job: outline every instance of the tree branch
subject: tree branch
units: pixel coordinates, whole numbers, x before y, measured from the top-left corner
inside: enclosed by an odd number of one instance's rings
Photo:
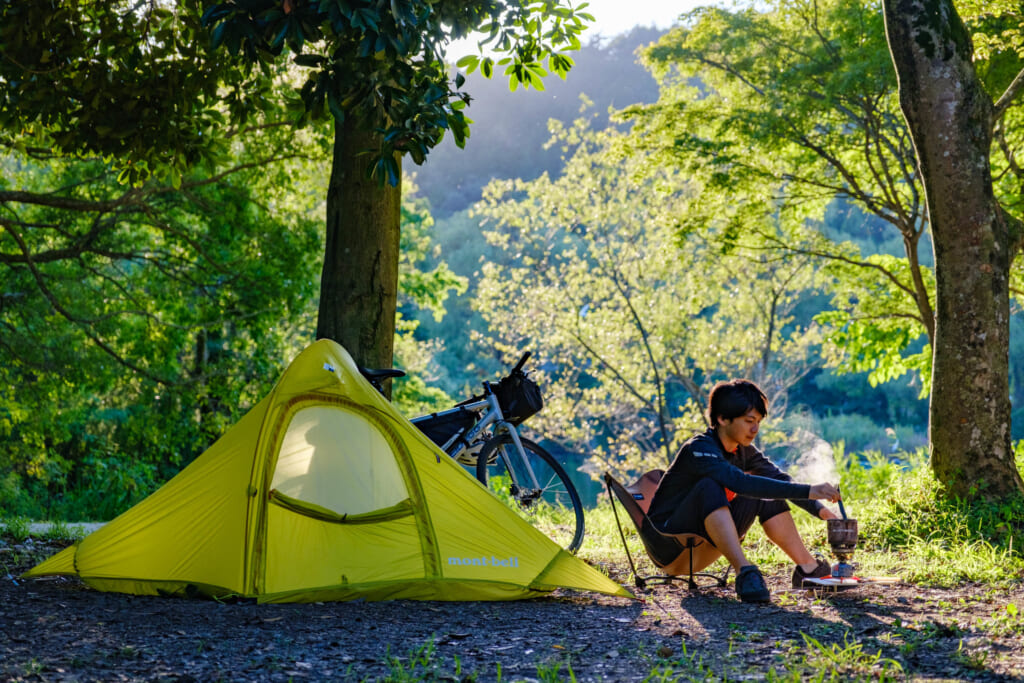
[[[144,369],[126,360],[107,343],[96,335],[89,327],[89,321],[83,320],[74,315],[62,305],[56,296],[48,287],[43,276],[36,267],[30,256],[28,246],[17,232],[9,229],[8,233],[13,237],[27,258],[26,263],[40,291],[50,304],[54,311],[79,328],[94,344],[118,363],[128,369],[152,381],[168,387],[174,383],[150,373]]]
[[[667,461],[671,462],[670,439],[665,421],[666,420],[663,387],[658,365],[650,345],[646,327],[632,303],[631,298],[623,286],[620,279],[618,269],[611,265],[607,270],[616,288],[626,305],[637,329],[640,334],[654,377],[657,394],[657,415]],[[608,253],[609,259],[608,263],[612,264],[613,255]]]
[[[1022,70],[1014,79],[997,101],[994,106],[992,121],[994,126],[1003,116],[1016,98],[1024,88],[1024,70]]]
[[[778,248],[794,253],[813,256],[827,260],[832,260],[862,268],[875,270],[879,272],[899,289],[903,291],[916,301],[914,289],[903,283],[892,273],[881,265],[865,261],[857,260],[849,257],[820,250],[795,247],[784,243],[778,237],[761,232],[766,239],[776,242]],[[743,246],[747,249],[755,250],[759,247]]]

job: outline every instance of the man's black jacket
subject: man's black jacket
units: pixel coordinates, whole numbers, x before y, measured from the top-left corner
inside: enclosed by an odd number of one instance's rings
[[[790,499],[816,517],[823,504],[808,499],[811,485],[792,483],[791,477],[782,471],[755,447],[739,445],[735,453],[726,453],[714,429],[710,428],[685,442],[662,479],[652,500],[648,515],[653,523],[660,528],[701,479],[709,478],[738,495],[751,498],[776,499]]]

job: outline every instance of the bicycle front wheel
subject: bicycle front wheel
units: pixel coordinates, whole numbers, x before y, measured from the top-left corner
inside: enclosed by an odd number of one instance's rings
[[[584,517],[582,503],[575,487],[558,461],[539,445],[520,436],[524,455],[519,453],[511,436],[506,433],[492,438],[482,447],[477,462],[477,478],[522,517],[568,551],[575,552],[581,545],[584,534]],[[527,468],[527,464],[536,478],[536,487]]]

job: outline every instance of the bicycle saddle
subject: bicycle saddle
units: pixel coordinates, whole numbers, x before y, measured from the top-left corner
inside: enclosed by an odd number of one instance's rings
[[[360,373],[370,381],[377,381],[389,378],[405,377],[406,373],[399,369],[394,368],[378,369],[371,369],[360,367],[359,368]]]

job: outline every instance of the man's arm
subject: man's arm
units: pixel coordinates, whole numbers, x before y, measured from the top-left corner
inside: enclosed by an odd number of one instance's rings
[[[740,495],[753,498],[776,499],[787,499],[799,502],[810,498],[810,485],[791,482],[788,477],[783,478],[769,477],[747,473],[722,458],[712,459],[708,458],[706,462],[700,462],[700,476],[711,478],[726,488]]]
[[[828,483],[821,483],[811,487],[810,497],[817,500],[812,501],[819,504],[820,508],[817,512],[818,517],[824,520],[839,518],[838,516],[828,508],[820,504],[820,500],[829,500],[834,503],[840,499],[840,494],[837,488]]]
[[[752,446],[743,449],[742,458],[742,468],[751,474],[786,481],[792,481],[792,477],[784,472],[760,451]],[[813,498],[828,498],[827,491],[820,491],[820,496],[813,496],[809,493],[808,499],[800,500],[792,500],[795,504],[814,516],[824,520],[839,517],[818,500]]]

